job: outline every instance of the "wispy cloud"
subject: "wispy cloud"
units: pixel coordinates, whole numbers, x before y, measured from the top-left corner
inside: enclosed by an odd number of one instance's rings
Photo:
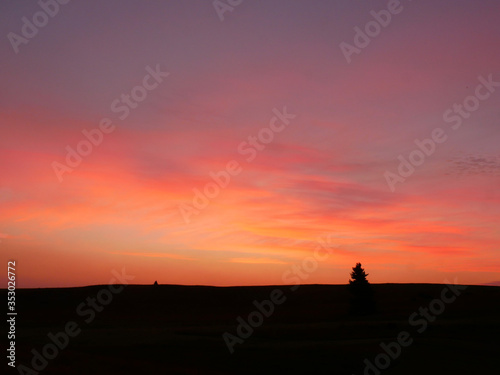
[[[152,253],[130,252],[120,252],[114,251],[116,252],[107,252],[107,253],[115,255],[124,255],[128,256],[145,257],[169,258],[173,259],[182,260],[196,260],[195,258],[183,256],[182,255],[167,253]]]
[[[469,175],[491,175],[500,176],[500,156],[492,155],[483,155],[478,154],[474,155],[468,155],[464,157],[457,157],[449,160],[450,166],[447,174],[453,174],[462,176]]]
[[[0,233],[0,239],[29,239],[31,238],[27,235],[12,235],[4,233]]]
[[[286,262],[275,259],[269,258],[232,258],[228,260],[228,262],[235,263],[256,264],[289,264]]]

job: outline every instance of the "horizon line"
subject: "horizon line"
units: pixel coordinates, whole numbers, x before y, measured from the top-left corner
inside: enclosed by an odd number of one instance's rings
[[[228,288],[245,288],[252,287],[250,288],[263,287],[279,287],[286,288],[284,287],[303,286],[347,286],[350,284],[320,284],[316,283],[312,284],[289,284],[279,285],[275,284],[253,285],[209,285],[195,284],[191,285],[185,284],[160,284],[156,285],[152,284],[127,284],[124,286],[142,286],[146,287],[165,286],[192,287]],[[16,287],[16,290],[45,289],[60,289],[81,288],[98,287],[110,285],[125,285],[117,283],[118,284],[97,284],[73,286],[43,287]],[[388,282],[386,283],[370,283],[370,285],[448,285],[443,283],[411,282],[400,283]],[[455,285],[474,286],[483,286],[500,287],[500,282],[490,282],[492,283],[474,284],[457,284]],[[8,288],[0,288],[3,291],[8,291]]]

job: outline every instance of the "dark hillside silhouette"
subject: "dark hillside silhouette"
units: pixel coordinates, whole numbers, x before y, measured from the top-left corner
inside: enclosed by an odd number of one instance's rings
[[[382,352],[380,344],[394,341],[401,331],[408,331],[414,340],[413,344],[402,349],[401,356],[393,362],[394,367],[381,371],[381,375],[406,374],[421,374],[432,375],[493,374],[498,372],[497,354],[500,350],[500,287],[470,286],[433,321],[422,334],[416,330],[422,326],[408,325],[408,317],[442,296],[443,284],[370,284],[377,298],[377,315],[349,316],[349,301],[352,296],[346,285],[302,285],[296,292],[279,285],[288,298],[243,341],[236,346],[234,354],[230,354],[222,337],[224,331],[236,333],[238,316],[246,321],[253,310],[252,301],[265,301],[278,286],[234,287],[215,287],[163,285],[151,289],[151,285],[129,285],[96,315],[91,323],[84,322],[90,314],[79,315],[74,308],[97,295],[105,286],[52,289],[19,289],[15,298],[23,319],[16,329],[16,361],[31,367],[32,349],[42,354],[42,348],[53,341],[47,336],[49,332],[56,334],[63,329],[66,322],[75,321],[82,332],[71,338],[68,345],[39,375],[107,375],[168,374],[251,375],[255,374],[320,375],[363,375],[366,359],[372,360]],[[0,288],[0,299],[7,300],[7,290]],[[4,374],[18,374],[17,370],[9,369]]]

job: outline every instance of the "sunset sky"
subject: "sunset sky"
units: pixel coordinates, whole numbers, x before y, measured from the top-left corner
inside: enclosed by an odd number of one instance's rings
[[[74,1],[63,4],[36,34],[14,48],[9,32],[22,36],[23,16],[30,22],[41,9],[37,1],[2,1],[0,5],[1,53],[0,129],[0,258],[5,266],[8,259],[16,259],[18,287],[49,287],[106,284],[112,277],[112,270],[126,269],[136,283],[227,285],[284,284],[283,274],[313,254],[319,235],[332,239],[332,254],[303,283],[347,283],[351,266],[361,261],[372,283],[399,282],[442,283],[456,278],[461,284],[482,284],[500,281],[500,84],[483,85],[487,81],[500,82],[500,1],[400,1],[399,10],[366,46],[347,58],[340,47],[342,42],[355,46],[355,31],[375,19],[370,12],[388,9],[388,1],[351,1],[245,0],[219,17],[211,1]],[[401,154],[406,161],[417,147],[415,140],[429,139],[438,127],[446,138],[406,179],[390,188],[385,172],[397,173]],[[193,205],[194,189],[202,190],[233,160],[241,171],[202,209],[185,220],[181,209]],[[112,129],[73,170],[58,176],[53,165],[65,165],[68,151],[87,139],[82,132],[98,128],[103,119]],[[263,130],[284,107],[291,117],[277,132]],[[454,104],[465,105],[479,104],[459,120],[449,121]],[[248,137],[273,134],[273,138],[259,150],[248,144]],[[143,100],[124,110],[121,95],[134,91]],[[156,82],[150,71],[166,72]]]

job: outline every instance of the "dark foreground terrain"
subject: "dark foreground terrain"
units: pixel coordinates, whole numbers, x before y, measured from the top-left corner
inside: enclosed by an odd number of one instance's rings
[[[444,312],[429,313],[428,318],[415,315],[412,324],[408,318],[422,307],[427,307],[435,299],[441,300],[445,285],[417,284],[373,284],[378,312],[368,316],[349,315],[350,296],[345,286],[309,285],[292,292],[289,287],[230,287],[226,288],[164,285],[156,286],[128,286],[121,292],[114,295],[107,306],[89,307],[87,298],[95,298],[106,286],[59,289],[17,289],[16,346],[16,365],[23,364],[32,369],[33,349],[41,353],[45,347],[49,356],[55,355],[46,344],[52,342],[47,333],[58,334],[71,320],[81,330],[53,359],[49,360],[41,374],[99,375],[128,374],[313,374],[378,374],[378,368],[365,369],[365,358],[373,363],[383,350],[379,344],[384,343],[394,350],[390,364],[384,361],[389,356],[379,356],[378,363],[385,368],[380,374],[498,374],[500,353],[500,287],[469,286],[453,302],[445,303],[434,302],[434,312],[444,305]],[[223,339],[224,331],[237,336],[238,316],[246,320],[249,314],[257,309],[252,302],[266,300],[275,288],[283,291],[287,301],[274,306],[274,312],[242,343],[234,344],[234,354],[230,353]],[[412,339],[411,345],[401,348],[400,356],[394,343],[402,331],[408,332],[406,343]],[[2,373],[15,374],[19,372],[7,366],[7,358],[3,354]],[[100,297],[106,299],[111,293],[101,292]],[[7,341],[6,335],[2,335],[2,349]],[[2,300],[6,300],[6,290],[1,290]],[[449,300],[454,296],[452,292],[444,295]],[[252,314],[257,321],[260,314]]]

